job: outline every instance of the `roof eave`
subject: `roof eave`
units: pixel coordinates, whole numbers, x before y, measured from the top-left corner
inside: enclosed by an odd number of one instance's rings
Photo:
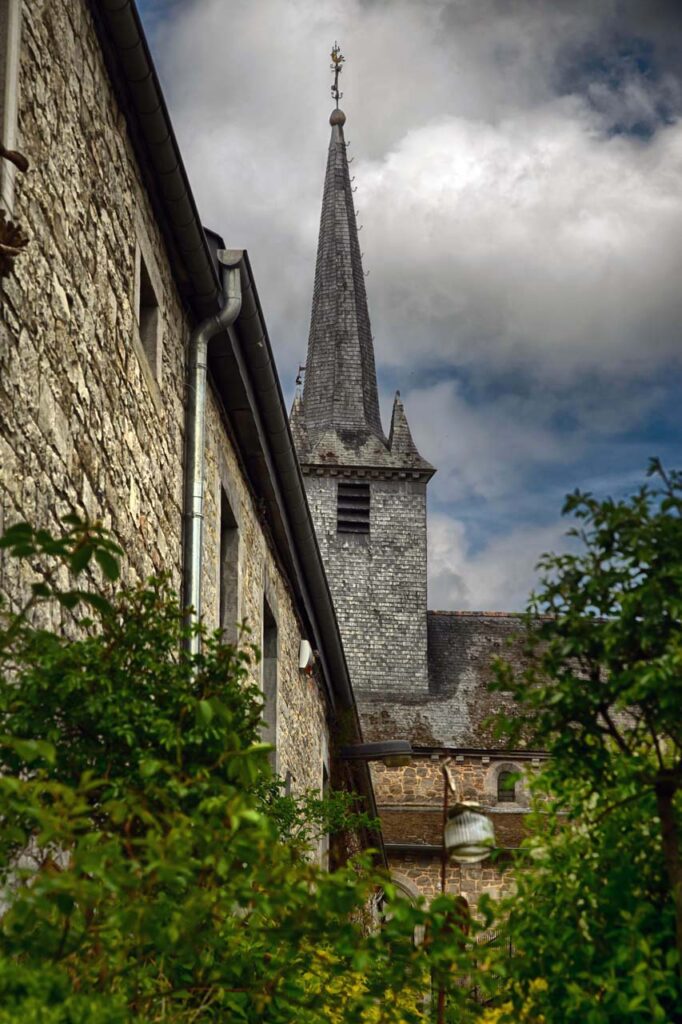
[[[230,369],[237,372],[232,389],[219,384],[220,395],[240,444],[246,443],[249,477],[264,500],[273,531],[303,613],[321,656],[323,678],[332,707],[345,710],[345,724],[351,738],[360,741],[362,734],[336,618],[312,524],[269,340],[246,251],[240,268],[244,301],[228,347],[222,334],[222,350],[231,349]],[[136,6],[133,0],[87,0],[108,72],[126,121],[144,183],[168,247],[171,268],[180,291],[197,322],[220,309],[221,286],[189,182]],[[369,771],[366,765],[355,776],[370,808],[376,808]],[[382,861],[386,860],[380,833],[376,837]],[[215,370],[215,344],[212,363]]]
[[[131,139],[149,197],[169,250],[171,266],[181,294],[198,320],[217,311],[220,301],[220,282],[209,252],[201,222],[138,12],[133,0],[87,0],[110,78],[126,120]]]

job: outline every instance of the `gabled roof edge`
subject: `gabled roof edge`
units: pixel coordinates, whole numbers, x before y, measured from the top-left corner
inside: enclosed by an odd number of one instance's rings
[[[147,191],[169,247],[170,264],[181,291],[197,321],[216,311],[220,305],[221,285],[183,163],[158,78],[134,0],[87,0],[109,75],[126,121]],[[291,542],[297,586],[323,657],[323,675],[333,707],[337,702],[345,712],[354,739],[361,740],[362,733],[336,617],[312,523],[267,331],[246,251],[241,266],[243,305],[232,335],[241,340],[249,390],[256,400],[249,413],[264,425],[263,454],[274,477],[275,493]],[[369,814],[378,817],[369,768],[365,763],[357,771],[358,788],[367,801]],[[381,832],[372,834],[382,862],[387,863]]]
[[[217,273],[210,256],[201,222],[139,15],[134,0],[87,0],[110,78],[129,129],[131,139],[150,199],[170,250],[172,269],[183,295],[197,319],[203,319],[219,307],[220,285]]]

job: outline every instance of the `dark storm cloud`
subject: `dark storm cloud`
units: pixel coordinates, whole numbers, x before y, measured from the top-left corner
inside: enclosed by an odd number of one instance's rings
[[[577,471],[598,477],[613,461],[623,481],[632,477],[627,436],[646,429],[656,404],[665,403],[679,380],[682,264],[682,8],[677,1],[487,0],[202,0],[165,7],[151,0],[153,43],[174,121],[203,218],[234,246],[248,246],[286,390],[305,354],[322,180],[328,137],[330,44],[338,37],[348,60],[341,81],[356,193],[380,379],[402,387],[414,431],[425,455],[440,467],[432,485],[432,586],[437,604],[517,604],[528,588],[536,553],[559,537],[555,475]],[[485,501],[487,535],[471,526]],[[528,519],[530,503],[545,512]],[[609,445],[624,457],[608,459]]]

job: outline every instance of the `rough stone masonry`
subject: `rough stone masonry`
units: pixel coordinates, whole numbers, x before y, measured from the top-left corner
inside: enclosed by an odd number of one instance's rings
[[[157,572],[168,573],[175,589],[180,588],[186,343],[192,326],[178,286],[173,259],[159,226],[152,196],[140,168],[126,116],[112,85],[88,4],[82,0],[25,0],[21,5],[21,36],[18,93],[17,145],[30,160],[30,172],[17,178],[13,215],[30,234],[30,243],[0,292],[0,525],[22,520],[56,530],[66,512],[100,519],[123,547],[123,583],[136,583]],[[237,618],[247,620],[255,640],[261,644],[265,600],[276,619],[278,680],[277,725],[278,769],[291,776],[294,789],[320,788],[329,747],[328,709],[317,678],[298,671],[298,650],[303,631],[294,595],[229,432],[218,394],[211,386],[207,416],[207,473],[203,567],[206,622],[218,626],[221,494],[226,493],[239,530]],[[0,560],[0,591],[17,602],[30,582],[8,559]],[[141,323],[145,288],[151,288],[156,306],[152,345]]]

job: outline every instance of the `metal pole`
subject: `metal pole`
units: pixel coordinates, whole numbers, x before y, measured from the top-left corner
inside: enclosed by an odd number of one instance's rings
[[[442,838],[441,861],[441,894],[444,894],[446,890],[446,878],[448,858],[445,840],[445,830],[447,822],[447,818],[449,798],[449,790],[450,788],[448,775],[443,767],[444,787],[443,801],[442,824],[441,834]]]
[[[241,250],[221,250],[217,255],[222,267],[222,306],[218,314],[210,316],[192,332],[188,352],[187,400],[184,479],[183,598],[186,623],[201,622],[202,606],[201,570],[203,539],[203,519],[205,460],[205,429],[207,394],[207,354],[210,339],[233,324],[241,310],[241,287],[239,265],[243,254]],[[198,654],[200,649],[200,634],[195,633],[187,640],[190,654]]]
[[[442,767],[444,783],[442,825],[441,873],[440,882],[441,894],[445,894],[446,890],[446,882],[448,858],[445,840],[445,830],[447,822],[450,783],[445,764]],[[445,988],[444,979],[441,975],[439,986],[437,1006],[437,1024],[445,1024]]]

